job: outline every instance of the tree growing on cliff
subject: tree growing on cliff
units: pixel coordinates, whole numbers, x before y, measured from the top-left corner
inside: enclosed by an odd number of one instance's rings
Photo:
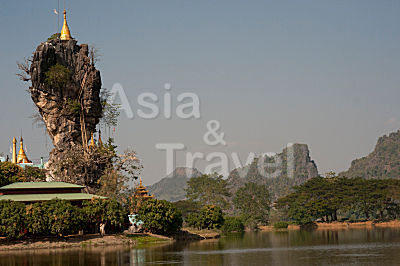
[[[102,107],[102,116],[100,120],[100,124],[104,126],[107,130],[108,128],[108,132],[109,138],[111,133],[111,128],[115,128],[116,127],[118,122],[118,118],[120,114],[120,104],[114,103],[111,99],[111,94],[109,90],[105,88],[104,87],[101,91],[100,96]]]

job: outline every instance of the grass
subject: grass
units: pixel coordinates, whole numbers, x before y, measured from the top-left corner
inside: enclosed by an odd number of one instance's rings
[[[160,238],[152,236],[151,236],[144,234],[133,234],[125,236],[137,242],[137,244],[143,244],[157,242],[164,241],[168,241],[165,239]]]

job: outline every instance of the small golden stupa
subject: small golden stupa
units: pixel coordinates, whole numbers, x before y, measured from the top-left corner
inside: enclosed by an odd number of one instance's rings
[[[96,146],[94,139],[94,135],[95,134],[91,133],[91,137],[89,145],[90,148],[95,148]]]
[[[99,129],[99,133],[98,144],[100,147],[104,145],[103,144],[101,137],[101,132]]]
[[[25,163],[32,163],[27,157],[27,156],[23,148],[23,139],[21,136],[20,143],[20,149],[18,155],[16,159],[16,163],[18,164]],[[16,143],[15,137],[13,140],[13,146],[14,144],[14,140]]]
[[[70,40],[72,39],[69,28],[67,23],[66,16],[66,11],[65,8],[63,13],[64,15],[64,20],[60,36],[60,40]]]
[[[152,198],[155,196],[153,195],[149,195],[149,193],[147,189],[146,191],[146,187],[142,185],[142,180],[140,177],[140,182],[138,187],[135,188],[135,197],[138,198],[145,198],[143,199]]]

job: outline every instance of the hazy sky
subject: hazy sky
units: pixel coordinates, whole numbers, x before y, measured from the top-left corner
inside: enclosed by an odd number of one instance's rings
[[[127,119],[123,112],[114,137],[120,149],[129,146],[137,151],[144,164],[144,184],[151,184],[165,176],[165,152],[155,149],[157,143],[183,143],[187,149],[177,154],[178,165],[183,165],[186,151],[207,153],[215,151],[238,153],[243,161],[249,152],[279,152],[290,142],[307,143],[321,174],[331,169],[338,172],[348,168],[352,159],[366,155],[372,150],[378,137],[400,128],[400,1],[346,1],[342,0],[316,1],[174,1],[170,0],[156,1],[87,1],[67,0],[67,16],[72,35],[81,43],[94,43],[101,51],[102,56],[98,66],[101,72],[103,87],[110,88],[117,82],[123,85],[135,114],[139,106],[136,99],[141,92],[154,92],[161,100],[165,92],[164,83],[170,83],[174,107],[178,94],[185,92],[193,92],[200,96],[202,118],[197,120],[166,119],[162,116],[154,120]],[[27,91],[28,84],[19,81],[16,76],[16,61],[30,56],[38,44],[55,32],[56,18],[52,11],[57,5],[57,1],[12,1],[0,0],[0,151],[8,154],[12,136],[18,137],[22,130],[30,159],[37,159],[48,155],[51,145],[44,135],[43,129],[33,127],[30,117],[35,109]],[[228,146],[208,146],[203,142],[207,121],[213,119],[219,120]]]

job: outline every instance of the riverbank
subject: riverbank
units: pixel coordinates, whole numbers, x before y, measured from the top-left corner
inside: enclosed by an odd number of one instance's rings
[[[165,243],[175,241],[189,241],[211,239],[216,239],[220,237],[220,232],[217,230],[196,230],[189,228],[185,228],[170,237],[150,233],[128,234],[107,235],[102,237],[98,234],[90,234],[81,236],[77,235],[73,235],[60,238],[61,237],[50,237],[34,238],[19,240],[15,240],[9,241],[5,238],[0,238],[0,251],[20,250],[39,249],[75,248],[82,248],[108,246],[117,246],[124,245],[129,247],[155,243]]]
[[[61,238],[55,237],[46,237],[34,239],[29,239],[9,241],[5,239],[0,239],[0,251],[33,249],[44,249],[67,248],[84,248],[89,247],[112,246],[117,246],[121,245],[130,246],[135,246],[143,244],[155,243],[160,242],[173,241],[172,238],[151,234],[138,234],[124,235],[120,234],[116,235],[107,235],[103,237],[97,234],[87,235],[82,236],[74,235]]]
[[[338,229],[346,229],[367,228],[371,228],[371,229],[375,227],[382,228],[400,228],[400,221],[398,220],[392,220],[394,221],[382,222],[375,222],[371,221],[359,222],[342,222],[320,223],[322,222],[316,223],[316,230],[320,230],[331,229],[333,230]],[[267,226],[259,226],[260,231],[271,231],[294,230],[300,230],[300,226],[298,225],[289,225],[287,229],[275,229],[274,226],[271,225]]]

